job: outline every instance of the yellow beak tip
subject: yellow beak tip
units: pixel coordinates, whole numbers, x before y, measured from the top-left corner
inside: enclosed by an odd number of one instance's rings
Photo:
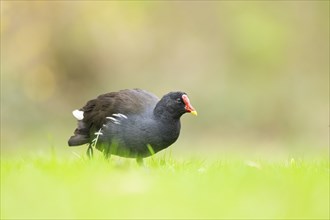
[[[197,112],[198,111],[191,111],[190,113],[196,116],[198,115]]]

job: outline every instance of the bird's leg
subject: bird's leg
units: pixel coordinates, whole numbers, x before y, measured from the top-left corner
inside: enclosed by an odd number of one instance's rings
[[[104,153],[104,158],[107,160],[109,160],[111,156],[112,155],[108,152],[106,153]]]
[[[111,156],[110,147],[109,145],[103,145],[103,154],[105,159],[108,160],[109,160]]]
[[[93,158],[93,149],[91,144],[89,144],[88,148],[86,153],[89,159]]]
[[[99,135],[102,135],[101,129],[103,128],[101,128],[97,131],[99,132],[95,132],[96,137],[90,142],[87,150],[87,156],[91,159],[93,156],[93,147],[97,147],[96,146],[98,142]]]
[[[141,157],[137,157],[136,159],[137,163],[139,166],[143,166],[144,162],[143,163],[143,158]]]

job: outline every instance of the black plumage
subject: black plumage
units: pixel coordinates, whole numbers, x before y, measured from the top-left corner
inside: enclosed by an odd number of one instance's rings
[[[180,133],[180,118],[184,113],[189,112],[197,115],[197,113],[191,105],[187,95],[183,92],[171,92],[163,96],[160,100],[154,95],[144,90],[138,89],[127,89],[100,95],[95,99],[88,101],[86,105],[80,109],[73,111],[74,116],[78,119],[78,125],[73,136],[71,136],[68,142],[69,146],[76,146],[84,144],[89,144],[89,150],[92,151],[92,146],[94,146],[108,157],[112,154],[124,157],[136,158],[140,159],[151,155],[159,151],[168,147],[176,141]]]

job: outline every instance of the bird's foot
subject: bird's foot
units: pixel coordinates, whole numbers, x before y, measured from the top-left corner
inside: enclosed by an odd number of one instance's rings
[[[93,157],[93,149],[91,145],[89,145],[86,153],[89,159],[92,159]]]
[[[139,166],[143,166],[144,164],[143,158],[139,157],[135,159],[137,160],[136,161]]]

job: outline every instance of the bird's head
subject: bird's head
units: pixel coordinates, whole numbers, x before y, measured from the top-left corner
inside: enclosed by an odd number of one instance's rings
[[[186,93],[184,92],[170,92],[162,97],[162,98],[158,103],[155,108],[155,114],[159,116],[163,115],[164,116],[168,115],[172,117],[173,118],[179,118],[185,113],[190,113],[196,116],[197,116],[197,112],[193,106],[192,106],[188,97]]]

